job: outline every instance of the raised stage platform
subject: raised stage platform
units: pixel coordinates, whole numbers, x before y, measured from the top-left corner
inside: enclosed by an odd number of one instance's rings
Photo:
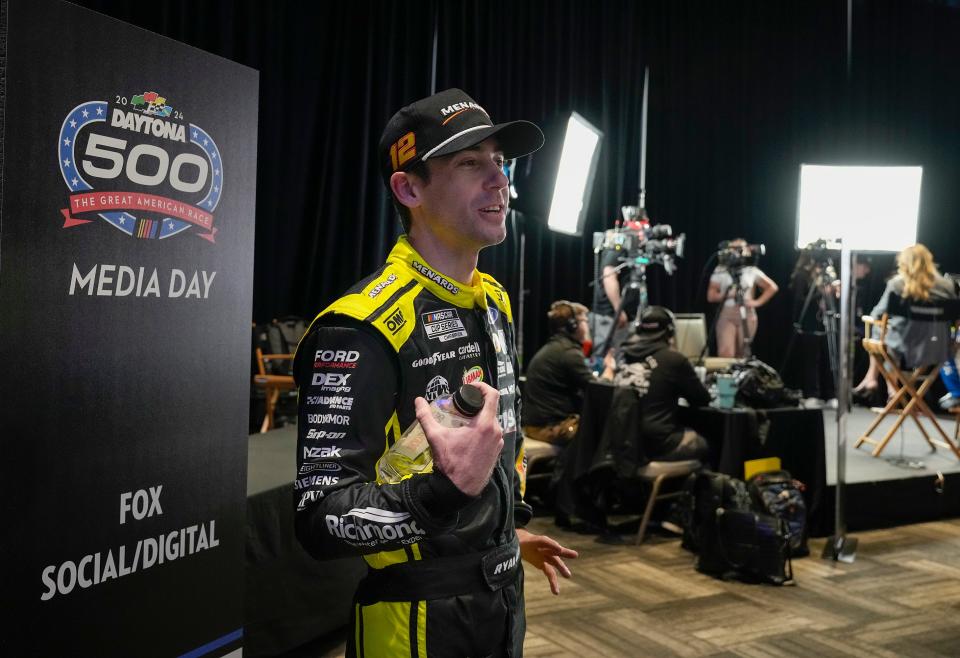
[[[875,413],[865,407],[854,407],[847,420],[846,476],[847,488],[847,520],[850,531],[893,526],[960,516],[960,461],[947,449],[939,448],[933,453],[912,419],[903,423],[879,457],[871,456],[872,446],[865,444],[859,449],[854,448],[857,440],[876,417]],[[824,419],[829,512],[825,516],[828,526],[817,530],[831,532],[837,474],[836,470],[837,450],[836,411],[824,410]],[[947,435],[952,437],[954,432],[954,417],[944,415],[937,420]],[[895,422],[888,416],[874,432],[874,436],[882,436]],[[924,418],[924,425],[932,436],[936,435],[930,422]]]

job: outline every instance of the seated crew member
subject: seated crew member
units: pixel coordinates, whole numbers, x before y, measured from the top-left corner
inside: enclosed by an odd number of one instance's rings
[[[718,265],[711,274],[707,297],[708,302],[715,303],[723,302],[718,314],[715,328],[718,357],[745,357],[745,344],[751,342],[756,334],[758,325],[756,309],[766,304],[779,290],[777,284],[756,265],[746,264],[741,268],[734,270],[724,265]],[[727,249],[738,249],[746,261],[753,260],[756,256],[743,238],[737,238],[727,243]],[[742,292],[742,310],[738,303],[737,292]],[[754,297],[755,287],[762,291],[759,297]],[[735,287],[734,275],[740,273]],[[744,320],[746,325],[746,335],[744,331]]]
[[[547,315],[551,336],[531,360],[527,370],[523,414],[525,435],[530,438],[550,443],[565,444],[575,436],[578,427],[585,386],[595,378],[585,363],[583,346],[590,338],[588,309],[580,304],[561,300],[553,303]],[[612,355],[605,358],[604,378],[612,381],[614,364]]]
[[[624,342],[621,355],[622,363],[618,368],[616,379],[617,385],[633,385],[639,389],[643,398],[642,430],[644,450],[649,459],[659,461],[677,461],[691,459],[705,460],[710,452],[706,440],[692,429],[684,427],[679,418],[679,398],[684,398],[691,407],[706,406],[710,400],[710,395],[697,376],[692,365],[684,355],[674,349],[674,316],[668,309],[658,306],[645,308],[635,333]]]

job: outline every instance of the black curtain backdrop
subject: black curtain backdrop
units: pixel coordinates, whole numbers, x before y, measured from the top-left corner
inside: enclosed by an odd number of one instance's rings
[[[846,0],[742,1],[738,2],[533,0],[293,2],[174,1],[138,6],[117,0],[84,0],[81,4],[261,70],[254,311],[257,322],[290,313],[311,317],[353,282],[379,265],[400,229],[374,166],[375,149],[382,127],[396,108],[429,93],[434,20],[438,26],[437,89],[460,86],[482,103],[496,120],[527,118],[541,123],[574,109],[605,132],[584,238],[551,234],[536,217],[515,217],[507,243],[481,254],[481,266],[505,283],[519,307],[520,230],[526,235],[524,345],[528,358],[546,338],[545,309],[556,297],[591,301],[593,265],[590,234],[612,226],[621,205],[637,201],[643,67],[651,66],[647,206],[652,219],[688,233],[688,250],[675,276],[650,268],[650,299],[680,311],[707,311],[704,267],[720,240],[741,236],[769,247],[761,267],[781,285],[781,293],[762,311],[755,352],[777,366],[792,332],[787,284],[796,255],[794,244],[799,163],[924,165],[919,239],[930,246],[945,270],[960,270],[952,222],[960,203],[958,117],[960,113],[960,11],[944,2],[857,0],[853,6],[852,67],[848,78]]]

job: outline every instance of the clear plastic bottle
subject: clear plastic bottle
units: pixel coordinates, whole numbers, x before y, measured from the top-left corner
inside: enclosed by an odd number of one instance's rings
[[[419,421],[415,421],[401,436],[378,463],[378,471],[381,481],[388,483],[398,483],[405,475],[432,472],[433,461],[431,449]],[[446,427],[454,428],[466,425],[470,419],[478,414],[483,405],[483,397],[479,388],[465,383],[456,392],[439,397],[430,403],[431,412],[438,423]]]

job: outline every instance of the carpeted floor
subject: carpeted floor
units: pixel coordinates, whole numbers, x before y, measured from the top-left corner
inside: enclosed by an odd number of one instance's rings
[[[855,564],[835,564],[818,558],[824,540],[811,540],[812,556],[793,562],[797,585],[787,588],[719,581],[695,572],[692,555],[680,549],[678,539],[654,535],[642,546],[601,544],[593,536],[560,530],[547,518],[536,518],[531,525],[532,531],[546,533],[580,552],[581,558],[571,562],[575,579],[563,582],[559,598],[550,594],[545,578],[527,568],[527,619],[526,656],[786,656],[939,657],[960,655],[960,520],[923,524],[857,534],[860,544]],[[342,646],[302,653],[297,656],[342,656]]]

